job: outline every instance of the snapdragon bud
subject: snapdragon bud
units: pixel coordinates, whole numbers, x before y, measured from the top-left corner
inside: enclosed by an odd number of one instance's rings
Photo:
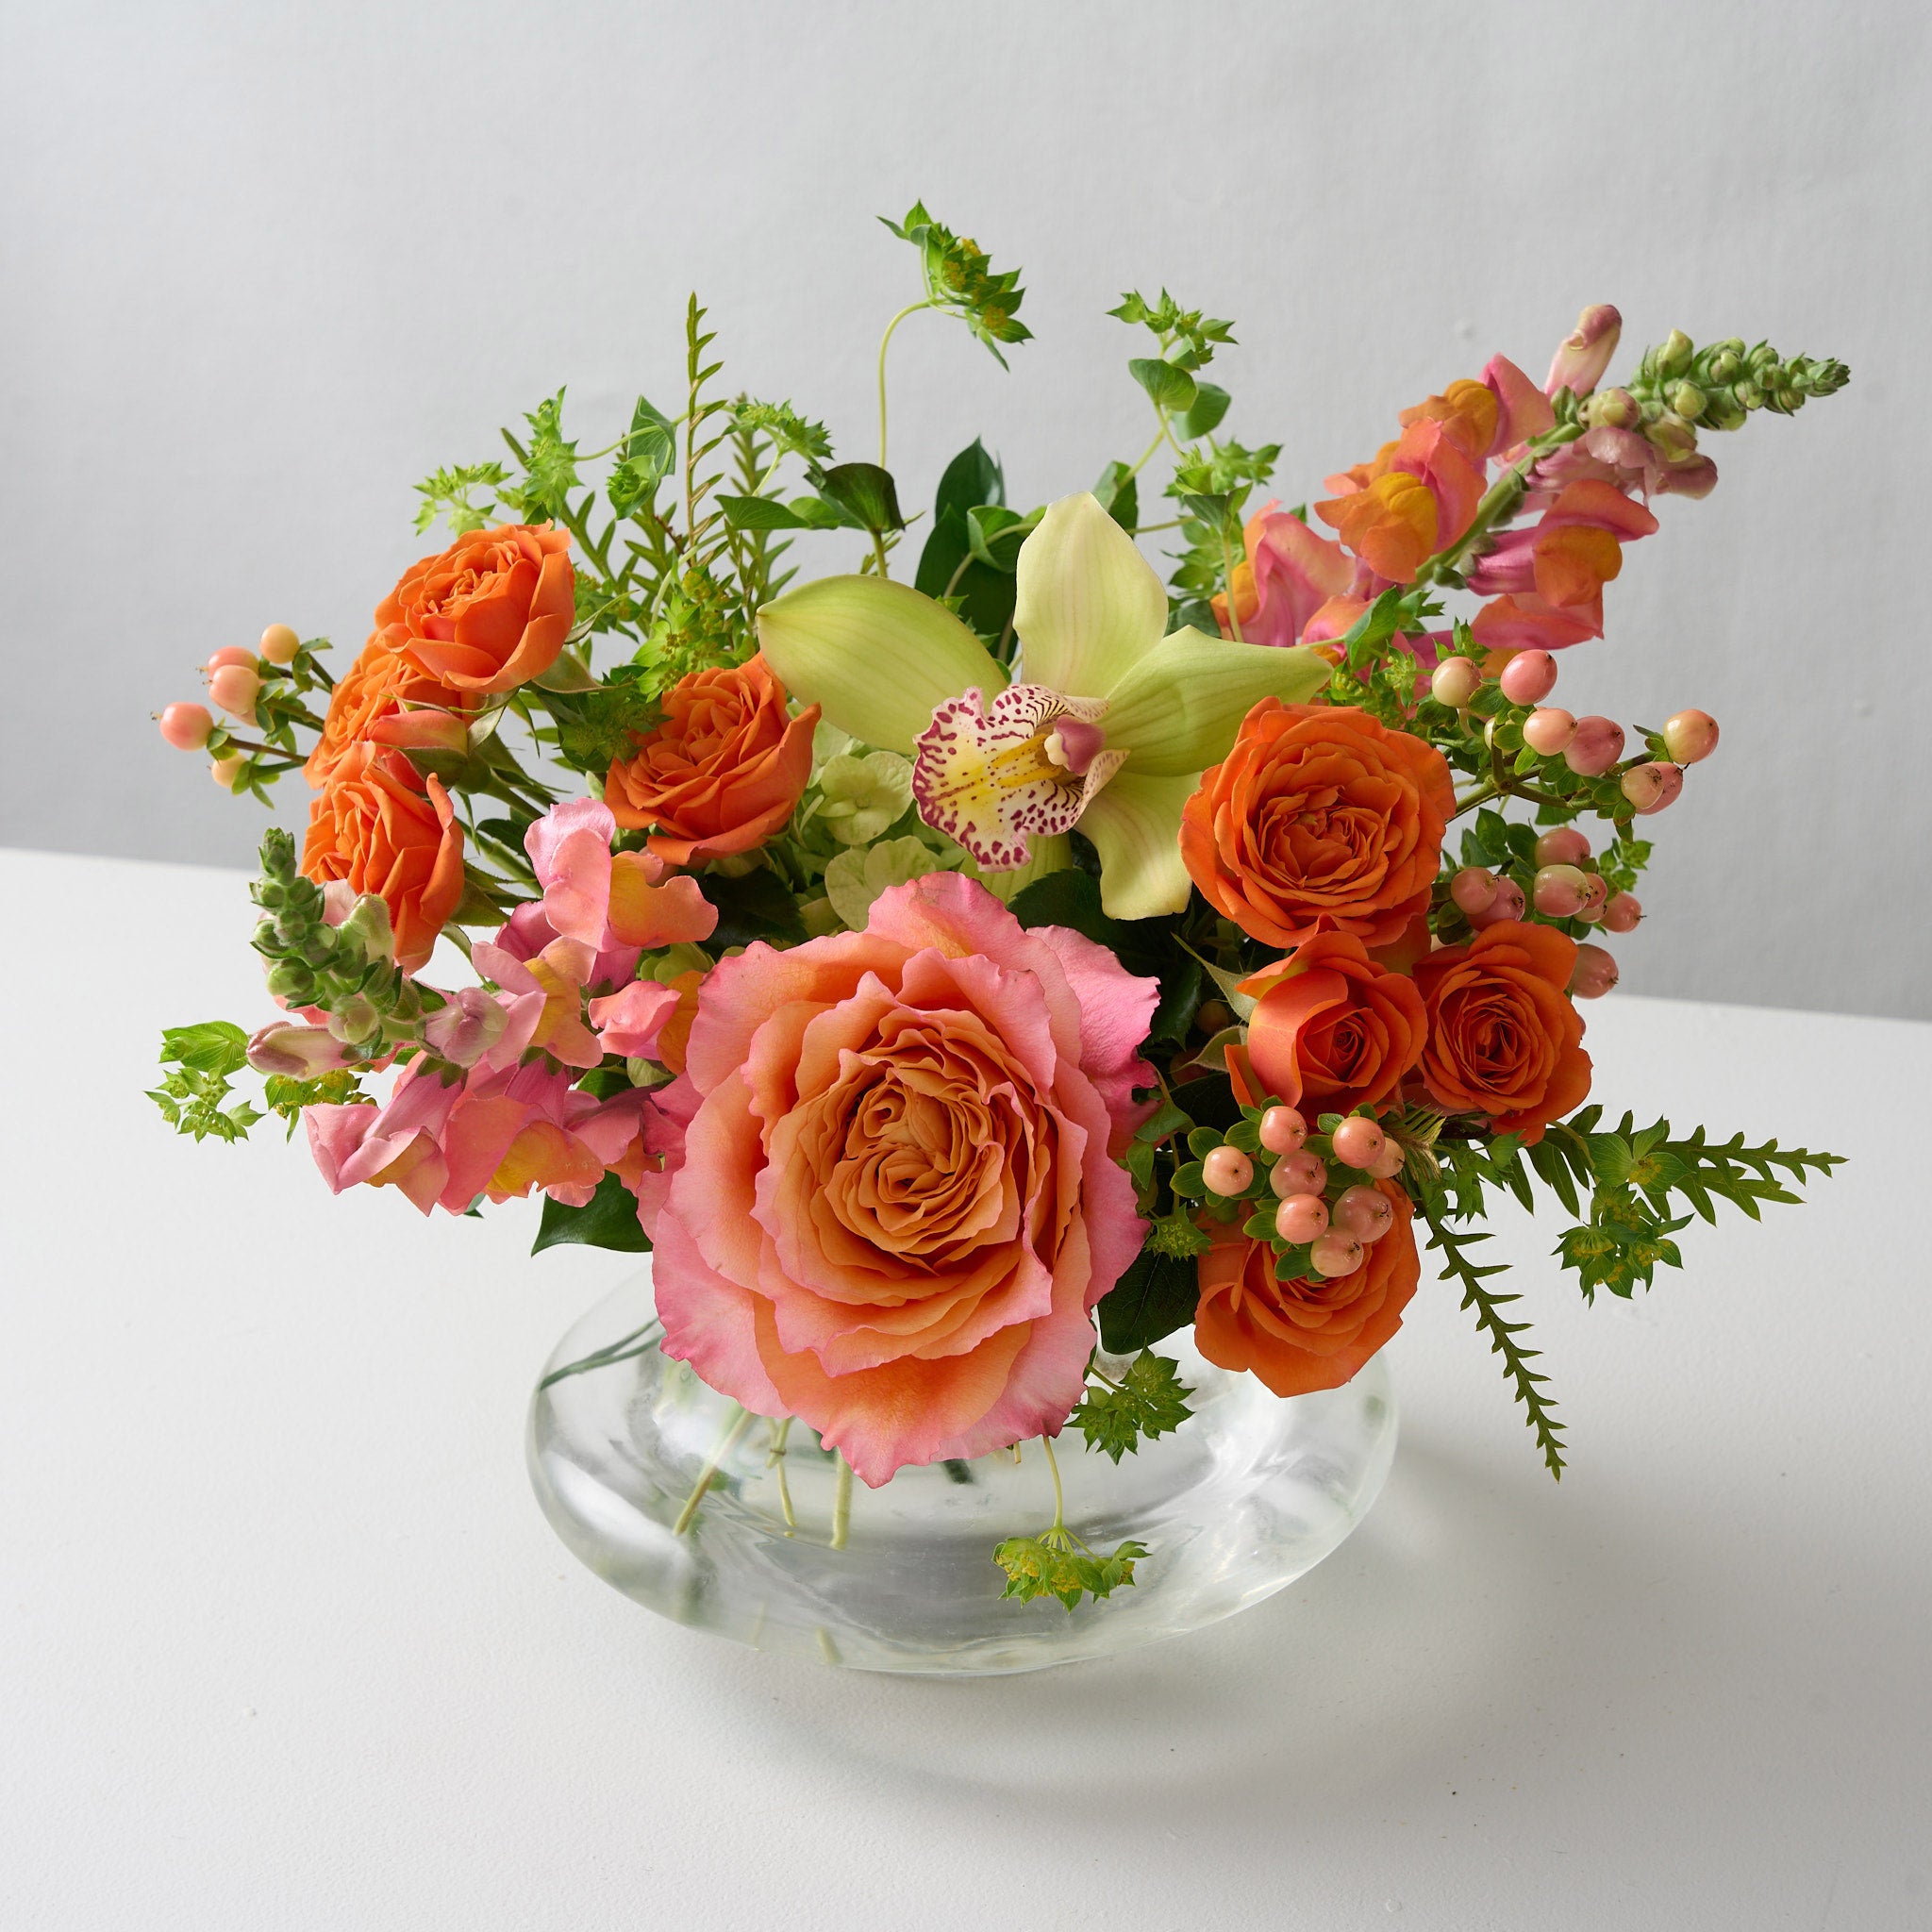
[[[314,974],[298,961],[285,958],[276,962],[268,972],[265,977],[266,987],[271,995],[287,1001],[292,1006],[303,1006],[311,1003],[317,989]]]
[[[1730,383],[1742,366],[1740,355],[1726,344],[1720,347],[1707,365],[1707,375],[1713,381],[1720,384]]]
[[[1646,426],[1645,436],[1654,448],[1669,462],[1687,461],[1697,454],[1696,434],[1692,425],[1678,414],[1666,412]]]
[[[1674,329],[1655,353],[1654,368],[1658,377],[1667,381],[1682,375],[1690,366],[1694,350],[1692,340],[1681,330]]]
[[[349,957],[366,962],[391,963],[394,958],[394,940],[389,909],[385,902],[375,894],[359,895],[348,917],[334,928],[337,948],[350,948]]]
[[[1692,382],[1683,380],[1673,385],[1667,398],[1673,410],[1687,421],[1694,423],[1706,408],[1707,399],[1705,392]]]
[[[360,994],[351,994],[338,1002],[329,1018],[327,1031],[345,1044],[356,1045],[375,1039],[381,1033],[381,1016],[372,1002]]]
[[[1628,429],[1637,427],[1642,420],[1642,407],[1627,390],[1620,388],[1597,391],[1580,411],[1584,420],[1591,425]]]
[[[1544,394],[1553,395],[1565,387],[1583,396],[1595,389],[1616,350],[1621,329],[1621,314],[1613,305],[1602,304],[1584,308],[1575,328],[1558,345],[1544,386]]]

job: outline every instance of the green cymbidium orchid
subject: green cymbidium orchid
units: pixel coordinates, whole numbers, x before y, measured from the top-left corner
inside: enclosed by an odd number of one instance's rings
[[[941,606],[908,587],[868,575],[822,578],[766,606],[757,618],[761,648],[771,669],[799,701],[820,705],[825,720],[871,745],[914,757],[913,794],[924,821],[964,846],[986,871],[1040,867],[1033,841],[1057,841],[1077,823],[1100,855],[1102,904],[1110,916],[1130,919],[1183,910],[1191,886],[1177,845],[1182,808],[1207,767],[1224,758],[1247,711],[1264,696],[1307,703],[1327,683],[1332,667],[1312,650],[1244,644],[1186,628],[1164,636],[1168,601],[1158,575],[1095,498],[1085,492],[1054,503],[1019,551],[1015,615],[1022,681],[1011,682],[975,635]]]

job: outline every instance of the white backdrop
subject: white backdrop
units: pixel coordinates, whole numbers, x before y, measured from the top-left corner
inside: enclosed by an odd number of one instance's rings
[[[637,391],[672,396],[687,290],[709,301],[731,379],[824,417],[853,456],[874,435],[871,361],[883,320],[917,291],[912,257],[872,221],[915,198],[1026,274],[1030,342],[1006,376],[954,324],[917,317],[895,343],[894,462],[908,503],[926,501],[944,458],[980,432],[1029,503],[1081,487],[1145,437],[1145,408],[1121,365],[1139,345],[1102,311],[1136,284],[1238,320],[1233,433],[1284,443],[1281,489],[1291,502],[1391,434],[1395,411],[1502,349],[1536,374],[1586,301],[1619,303],[1632,350],[1674,327],[1842,357],[1854,386],[1800,415],[1711,440],[1724,480],[1702,505],[1673,500],[1609,593],[1610,639],[1567,659],[1560,701],[1644,723],[1696,704],[1724,722],[1724,749],[1665,819],[1645,927],[1621,947],[1626,988],[1748,1002],[1932,1016],[1917,715],[1924,701],[1923,489],[1907,464],[1927,446],[1928,29],[1916,4],[1387,5],[900,4],[93,6],[3,7],[0,403],[8,706],[0,841],[242,864],[261,823],[155,738],[148,712],[194,690],[193,664],[277,619],[357,646],[375,603],[416,554],[410,485],[436,464],[492,455],[496,427],[565,382],[587,448],[606,441]]]

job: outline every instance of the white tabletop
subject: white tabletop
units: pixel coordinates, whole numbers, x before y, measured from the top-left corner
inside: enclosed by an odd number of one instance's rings
[[[1890,1928],[1932,1923],[1927,1604],[1932,1602],[1932,1468],[1924,1416],[1932,1310],[1922,1216],[1932,1027],[1614,997],[1588,1009],[1601,1099],[1853,1156],[1811,1205],[1684,1236],[1687,1265],[1642,1300],[1587,1307],[1547,1255],[1558,1226],[1503,1225],[1571,1433],[1573,1469],[1554,1486],[1455,1293],[1424,1285],[1393,1348],[1405,1435],[1384,1498],[1356,1537],[1302,1584],[1221,1627],[1119,1660],[978,1683],[874,1678],[754,1654],[655,1619],[577,1567],[542,1523],[522,1470],[527,1389],[556,1337],[630,1261],[589,1251],[526,1256],[535,1208],[425,1223],[393,1191],[330,1198],[272,1121],[241,1149],[175,1141],[142,1096],[161,1024],[264,1015],[236,874],[0,852],[7,906],[0,1354],[0,1926],[100,1932],[283,1928],[731,1928],[1203,1927]]]

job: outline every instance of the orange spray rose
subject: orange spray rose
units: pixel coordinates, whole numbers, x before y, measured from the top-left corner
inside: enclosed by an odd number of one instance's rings
[[[414,662],[394,653],[377,639],[372,639],[332,691],[321,734],[304,767],[304,776],[313,789],[325,785],[352,747],[366,740],[395,742],[418,715],[405,709],[406,706],[437,707],[421,714],[424,721],[443,724],[466,710],[469,699],[421,670]]]
[[[575,584],[567,534],[545,526],[507,525],[467,533],[443,552],[413,564],[375,612],[376,634],[390,650],[407,658],[426,675],[458,691],[483,693],[506,692],[550,669],[561,651],[575,617]]]

